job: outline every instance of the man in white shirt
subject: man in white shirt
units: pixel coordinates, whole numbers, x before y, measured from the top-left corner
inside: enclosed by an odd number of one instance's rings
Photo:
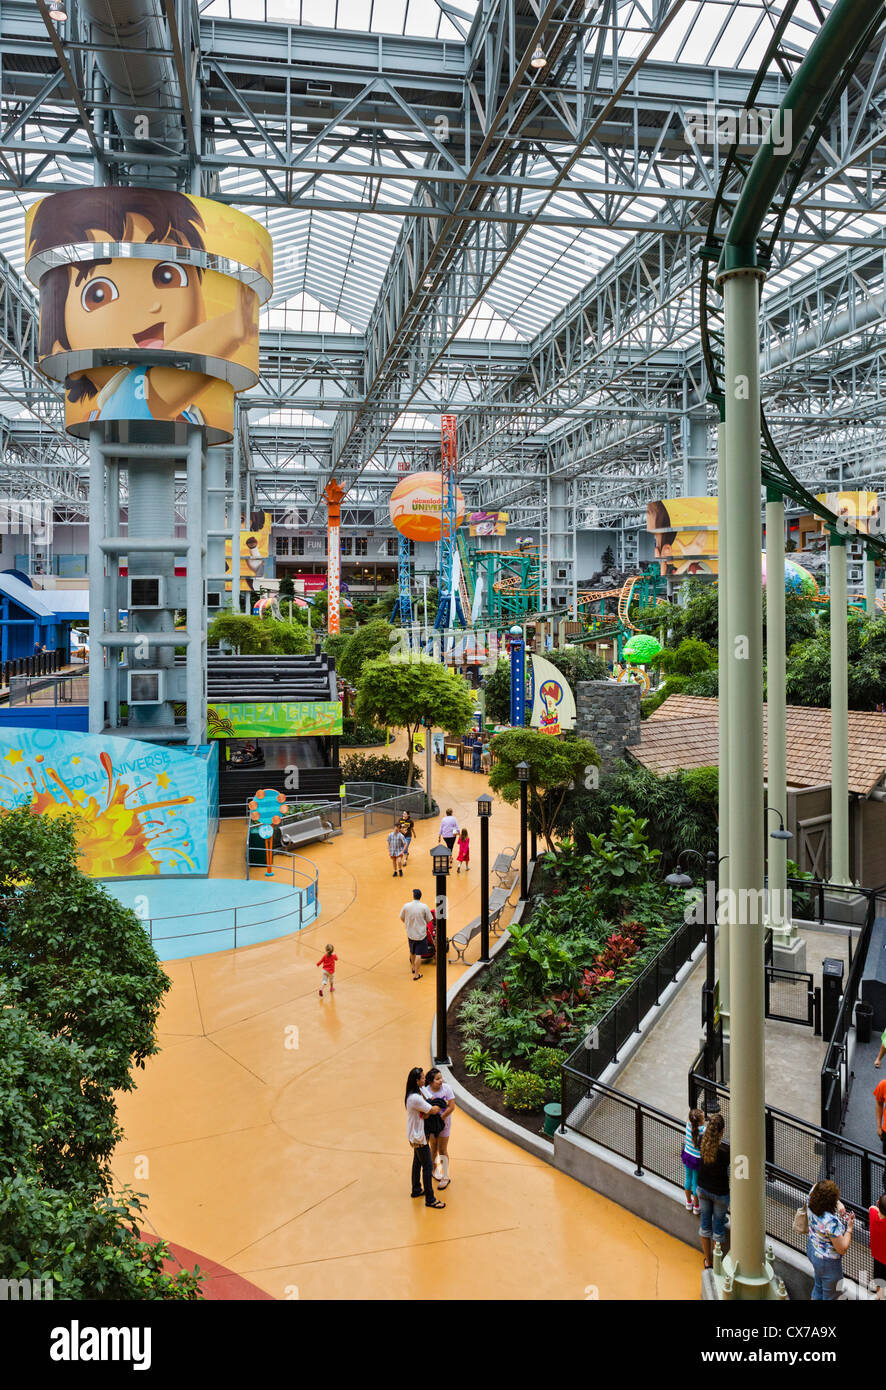
[[[405,903],[400,913],[400,919],[405,924],[409,946],[410,964],[414,980],[421,979],[420,966],[423,958],[417,948],[427,941],[427,929],[432,920],[431,912],[426,905],[421,902],[421,889],[413,889],[413,901]]]

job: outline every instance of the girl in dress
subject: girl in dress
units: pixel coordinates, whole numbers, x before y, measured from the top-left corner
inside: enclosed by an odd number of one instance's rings
[[[468,832],[466,828],[460,831],[458,842],[457,867],[457,873],[460,873],[462,865],[469,871],[470,847],[470,842]]]

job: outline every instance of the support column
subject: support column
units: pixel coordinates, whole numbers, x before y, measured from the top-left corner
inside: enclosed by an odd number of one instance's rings
[[[89,733],[98,734],[104,732],[105,682],[104,675],[105,649],[101,639],[105,631],[105,557],[101,547],[105,510],[106,464],[97,430],[91,429],[89,438],[90,500],[89,557]]]
[[[876,593],[875,570],[875,561],[866,548],[864,566],[865,607],[867,615],[871,617],[876,617]]]
[[[787,809],[785,660],[784,507],[782,496],[777,490],[767,489],[766,513],[767,711],[767,830],[777,828],[777,821],[772,812],[777,811],[784,817]],[[773,929],[774,943],[789,945],[794,936],[790,915],[785,913],[787,847],[784,841],[771,839],[767,835],[769,900],[768,920]]]
[[[204,572],[205,565],[203,497],[204,487],[204,453],[202,431],[198,426],[189,430],[187,461],[187,568],[186,591],[188,642],[186,649],[186,700],[188,743],[196,746],[204,743],[206,735],[206,602]]]
[[[725,304],[725,371],[727,456],[728,652],[730,691],[727,732],[729,753],[730,883],[731,1088],[729,1138],[731,1157],[731,1249],[722,1266],[733,1297],[746,1300],[768,1297],[771,1277],[765,1258],[764,985],[762,903],[763,869],[762,658],[762,590],[760,566],[760,401],[758,309],[761,270],[743,267],[727,272],[721,279]]]
[[[806,943],[799,936],[793,921],[787,884],[788,845],[785,840],[771,838],[771,832],[784,825],[787,813],[785,654],[785,559],[784,504],[780,493],[768,489],[766,513],[767,597],[767,798],[766,843],[768,855],[769,923],[773,930],[774,964],[784,969],[806,971]],[[776,820],[775,811],[783,818]]]
[[[327,503],[328,519],[327,531],[328,543],[327,569],[328,579],[327,628],[329,634],[338,633],[340,629],[340,577],[341,571],[340,548],[340,513],[341,503],[346,490],[333,478],[327,485],[323,495]]]
[[[847,576],[845,538],[833,529],[830,533],[830,609],[831,746],[831,882],[847,886],[851,881],[849,873],[848,746],[848,695]]]
[[[721,404],[721,418],[718,428],[718,724],[719,759],[718,792],[719,824],[718,848],[719,854],[719,888],[728,895],[730,881],[729,752],[728,742],[730,673],[731,667],[729,642],[727,568],[726,482],[727,474],[725,414]],[[729,949],[730,929],[727,911],[719,915],[719,1010],[723,1032],[724,1056],[728,1059],[730,1030],[730,982]]]

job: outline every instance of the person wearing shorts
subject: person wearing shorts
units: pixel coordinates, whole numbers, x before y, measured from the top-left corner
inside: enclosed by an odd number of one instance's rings
[[[412,901],[405,903],[399,915],[406,928],[409,951],[410,964],[415,982],[422,978],[420,968],[423,957],[424,945],[427,939],[427,930],[432,914],[425,904],[421,902],[421,889],[414,889]]]
[[[387,842],[389,853],[393,868],[393,876],[402,876],[404,857],[407,847],[407,842],[399,828],[395,827],[387,837]]]

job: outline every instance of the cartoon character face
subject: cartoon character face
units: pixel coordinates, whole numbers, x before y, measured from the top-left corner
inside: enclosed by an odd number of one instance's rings
[[[543,683],[540,689],[540,697],[545,706],[546,715],[550,718],[555,717],[556,706],[562,701],[563,691],[560,685],[552,679]]]
[[[173,261],[122,258],[71,268],[65,307],[65,330],[72,349],[77,350],[129,344],[136,348],[169,349],[179,337],[205,319],[202,289],[196,268]],[[133,214],[130,219],[133,242],[147,243],[153,229],[147,218]],[[94,228],[89,237],[97,241],[109,240],[107,233]]]

